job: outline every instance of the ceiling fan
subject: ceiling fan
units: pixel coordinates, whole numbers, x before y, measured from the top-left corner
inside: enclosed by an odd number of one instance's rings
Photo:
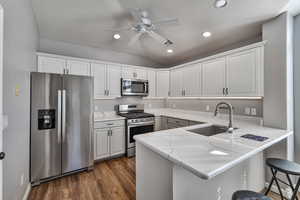
[[[135,21],[136,22],[128,27],[118,29],[114,29],[114,31],[119,31],[117,32],[126,31],[133,31],[136,33],[131,39],[128,44],[130,47],[134,44],[139,40],[142,35],[147,34],[151,37],[156,40],[160,43],[166,46],[169,46],[173,44],[173,42],[167,38],[161,35],[156,32],[157,27],[160,26],[171,24],[178,24],[178,19],[174,18],[170,19],[165,19],[156,21],[152,21],[149,17],[149,13],[145,10],[139,9],[132,9],[130,12]]]

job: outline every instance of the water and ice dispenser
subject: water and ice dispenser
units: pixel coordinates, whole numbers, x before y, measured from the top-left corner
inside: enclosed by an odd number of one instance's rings
[[[42,109],[44,110],[38,110],[38,130],[42,130],[55,129],[55,122],[56,124],[55,115],[55,109],[46,109],[48,110]]]

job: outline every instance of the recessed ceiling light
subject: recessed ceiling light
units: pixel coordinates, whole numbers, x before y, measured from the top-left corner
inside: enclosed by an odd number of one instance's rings
[[[173,53],[173,49],[167,49],[167,53]]]
[[[201,35],[203,35],[203,37],[207,38],[211,36],[211,32],[205,32]]]
[[[215,7],[217,8],[221,8],[225,7],[228,3],[227,0],[216,0],[215,3]]]
[[[113,38],[114,36],[114,40],[115,38],[116,40],[120,39],[121,35],[120,37],[120,34],[114,34]]]

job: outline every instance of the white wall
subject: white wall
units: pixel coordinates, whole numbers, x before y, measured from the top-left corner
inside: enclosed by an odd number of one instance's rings
[[[139,56],[110,50],[90,47],[73,44],[41,38],[40,41],[40,45],[38,51],[42,52],[62,55],[69,56],[85,58],[90,59],[98,59],[98,60],[114,62],[118,63],[144,66],[153,67],[162,67],[155,62],[144,57]]]
[[[266,126],[285,129],[293,129],[293,94],[292,73],[293,65],[292,61],[293,55],[292,42],[292,18],[288,13],[284,13],[276,18],[271,20],[263,25],[263,40],[267,41],[265,48],[265,57],[264,98],[264,106],[263,110],[264,116],[264,122]]]
[[[295,17],[294,26],[294,99],[295,103],[294,107],[295,111],[294,116],[295,125],[294,129],[295,135],[295,160],[300,163],[300,102],[300,52],[300,15],[299,15]]]
[[[36,70],[36,59],[35,54],[38,44],[38,33],[36,23],[34,18],[30,0],[0,0],[0,4],[4,7],[4,78],[4,88],[3,92],[4,112],[8,116],[9,122],[8,128],[4,132],[4,150],[6,153],[6,157],[4,161],[4,200],[17,200],[21,199],[26,189],[29,179],[29,147],[30,103],[30,71]],[[16,87],[20,87],[20,95],[16,97],[15,92]],[[24,184],[20,186],[21,175],[24,174]]]
[[[287,13],[284,13],[279,16],[271,20],[263,25],[263,40],[266,40],[265,51],[264,99],[263,110],[264,125],[270,127],[293,130],[293,64],[292,60],[293,56],[293,46],[292,48],[293,40],[292,36],[293,34],[293,19],[291,15]],[[288,159],[293,159],[293,155],[287,155],[286,147],[286,142],[284,141],[269,148],[265,153],[265,157],[274,157]],[[266,177],[267,182],[270,181],[271,175],[270,170],[266,168],[267,172]],[[285,179],[285,176],[280,178]]]

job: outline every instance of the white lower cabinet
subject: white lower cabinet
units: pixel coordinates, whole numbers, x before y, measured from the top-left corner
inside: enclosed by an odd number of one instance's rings
[[[110,156],[113,156],[123,154],[125,153],[125,128],[123,127],[116,127],[111,129],[110,144]]]
[[[98,160],[107,159],[111,157],[113,157],[124,154],[125,152],[125,125],[124,120],[118,120],[118,121],[100,122],[99,123],[95,122],[94,137],[94,160]]]
[[[97,160],[106,158],[110,156],[110,142],[109,129],[95,129],[94,134],[94,160]]]

